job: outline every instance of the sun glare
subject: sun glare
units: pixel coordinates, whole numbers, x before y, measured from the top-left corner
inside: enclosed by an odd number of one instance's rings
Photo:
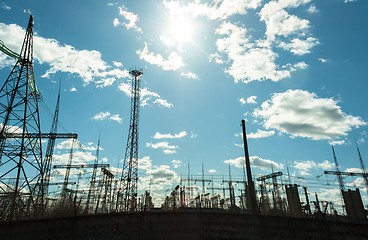
[[[173,39],[177,41],[184,42],[190,41],[193,37],[194,31],[194,26],[192,22],[188,17],[180,16],[172,16],[170,20],[169,27],[169,34]]]

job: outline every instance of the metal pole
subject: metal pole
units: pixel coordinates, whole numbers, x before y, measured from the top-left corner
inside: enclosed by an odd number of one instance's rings
[[[245,120],[244,119],[240,122],[242,123],[243,139],[244,145],[245,159],[247,176],[248,186],[248,205],[253,215],[254,214],[259,214],[258,208],[256,200],[256,196],[254,183],[252,179],[252,175],[251,171],[249,155],[246,134]]]

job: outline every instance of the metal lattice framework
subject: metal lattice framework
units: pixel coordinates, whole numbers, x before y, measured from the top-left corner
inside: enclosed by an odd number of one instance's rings
[[[55,145],[56,137],[55,135],[51,137],[48,140],[47,148],[44,163],[44,167],[43,172],[45,177],[44,178],[44,192],[46,200],[46,207],[48,204],[47,198],[48,194],[49,186],[51,171],[52,159]],[[54,114],[52,123],[50,131],[50,133],[55,134],[57,133],[58,119],[59,114],[60,96],[60,87],[59,85],[59,90],[57,98],[57,101]]]
[[[43,160],[42,157],[40,122],[38,103],[40,99],[40,95],[37,90],[34,77],[33,64],[33,19],[31,15],[29,21],[21,51],[20,56],[8,77],[0,89],[0,190],[0,218],[4,220],[13,220],[25,218],[41,214],[44,208]],[[14,134],[12,138],[6,136]]]
[[[335,146],[331,145],[333,154],[334,160],[336,171],[337,172],[341,172],[339,166],[335,152],[334,147]],[[338,182],[339,182],[339,186],[341,191],[345,191],[345,188],[343,179],[341,174],[337,174]]]
[[[91,212],[90,205],[94,206],[94,205],[96,198],[95,194],[96,190],[96,185],[95,187],[96,180],[97,170],[99,158],[100,144],[100,138],[99,136],[96,152],[96,157],[93,166],[93,171],[92,173],[90,185],[87,197],[87,200],[85,209],[85,213],[87,213]]]
[[[132,212],[136,211],[137,207],[137,195],[138,173],[138,154],[139,118],[140,96],[140,77],[143,73],[142,70],[138,70],[134,68],[129,71],[129,72],[132,77],[131,101],[130,125],[126,148],[121,181],[121,191],[118,195],[118,198],[121,194],[123,198],[118,200],[118,203],[121,210],[127,212]]]

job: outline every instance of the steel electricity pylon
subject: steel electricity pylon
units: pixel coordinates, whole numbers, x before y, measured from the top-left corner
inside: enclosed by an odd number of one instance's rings
[[[46,200],[46,208],[48,204],[47,198],[48,196],[49,185],[51,172],[52,159],[55,145],[56,137],[58,122],[59,111],[60,99],[60,90],[61,86],[59,84],[59,90],[57,98],[57,101],[53,118],[52,124],[51,126],[50,133],[54,134],[53,136],[48,139],[48,141],[46,153],[44,161],[44,167],[43,172],[45,177],[44,178],[44,193]]]
[[[121,186],[120,190],[118,194],[118,208],[123,211],[128,212],[133,212],[137,210],[137,195],[138,173],[138,154],[139,120],[140,98],[140,78],[143,73],[142,70],[134,69],[129,70],[129,72],[132,77],[131,100],[130,125],[126,148],[122,174],[121,181]]]
[[[0,218],[4,220],[15,220],[41,214],[44,208],[44,168],[42,156],[40,121],[38,103],[41,97],[36,87],[33,66],[33,19],[31,15],[30,17],[19,57],[11,72],[0,89],[0,207]]]

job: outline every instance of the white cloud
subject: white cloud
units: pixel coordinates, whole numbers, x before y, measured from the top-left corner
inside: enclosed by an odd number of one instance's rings
[[[252,166],[256,166],[262,169],[283,169],[283,164],[278,163],[269,159],[264,159],[260,157],[256,156],[252,156],[250,157],[250,161],[252,165]]]
[[[282,0],[277,1],[272,1],[265,4],[261,10],[259,14],[260,16],[260,20],[265,22],[266,26],[266,31],[267,41],[271,42],[275,41],[276,37],[279,36],[287,37],[292,34],[296,34],[305,30],[309,28],[309,21],[305,19],[301,19],[294,15],[289,14],[286,9],[290,8],[294,8],[307,3],[311,0],[288,0],[290,1]]]
[[[247,103],[252,104],[256,104],[257,103],[256,98],[257,100],[257,96],[251,96],[247,99]]]
[[[123,65],[121,62],[117,61],[112,61],[112,63],[113,63],[115,67],[122,67]]]
[[[162,107],[169,108],[173,107],[172,103],[170,103],[166,100],[162,99],[159,94],[151,91],[146,88],[141,88],[140,93],[140,98],[141,106],[146,106],[150,104],[151,101],[152,103]],[[120,91],[124,93],[129,97],[131,97],[131,85],[123,82],[119,84],[118,89]]]
[[[157,104],[165,108],[171,108],[174,106],[166,100],[162,99],[157,99],[152,103]]]
[[[318,58],[318,60],[323,63],[329,62],[328,61],[328,60],[323,58]]]
[[[350,187],[365,187],[365,182],[364,178],[360,177],[359,177],[355,179],[351,182],[346,182],[346,185]]]
[[[67,139],[63,141],[62,141],[57,144],[56,143],[55,149],[62,150],[70,150],[73,144],[73,149],[82,149],[85,151],[96,151],[98,147],[94,146],[93,147],[93,143],[87,143],[87,145],[81,144],[78,140],[74,140],[74,144],[73,141],[73,139]],[[100,146],[99,150],[101,151],[104,150],[101,146]]]
[[[308,7],[308,12],[312,14],[314,13],[318,13],[319,11],[316,7],[315,5],[310,5],[309,9]]]
[[[344,0],[344,3],[349,3],[357,1],[358,0]]]
[[[235,82],[240,82],[248,83],[252,81],[261,81],[266,80],[279,81],[290,76],[291,72],[295,71],[300,68],[305,67],[297,64],[287,64],[281,67],[277,66],[276,62],[277,54],[273,52],[270,45],[264,41],[251,42],[249,37],[247,37],[247,30],[244,28],[228,22],[223,23],[216,29],[216,33],[225,37],[217,40],[216,44],[219,52],[227,55],[231,63],[230,67],[225,70],[225,72],[232,76]]]
[[[209,169],[208,172],[212,174],[218,172],[214,169]]]
[[[259,129],[255,132],[257,133],[251,133],[247,134],[247,138],[252,139],[264,138],[272,136],[276,133],[275,132],[274,130],[268,131],[264,131]]]
[[[314,140],[327,139],[333,139],[338,137],[347,135],[352,129],[362,126],[366,124],[361,118],[345,114],[337,104],[338,102],[331,98],[319,98],[313,93],[301,90],[289,90],[285,92],[273,94],[270,100],[263,102],[260,109],[255,109],[253,116],[261,118],[263,121],[263,126],[267,129],[276,129],[283,133],[287,133],[294,137],[306,137]]]
[[[176,150],[169,149],[165,149],[164,148],[163,153],[167,155],[171,154],[175,154],[176,152]]]
[[[116,26],[120,25],[120,22],[118,18],[114,18],[113,23],[114,27],[118,27]]]
[[[117,114],[112,115],[110,112],[106,111],[107,112],[101,112],[93,116],[92,119],[97,121],[110,120],[114,121],[120,124],[122,124],[123,120],[120,116],[121,115]]]
[[[86,145],[82,144],[81,144],[80,148],[81,148],[86,151],[95,151],[97,150],[97,146],[96,145],[95,147],[93,142],[88,142]],[[103,150],[101,146],[100,145],[99,150]]]
[[[0,69],[4,68],[5,67],[9,67],[15,64],[15,60],[9,57],[0,51]]]
[[[310,172],[313,169],[332,170],[331,169],[335,168],[335,164],[326,160],[325,160],[321,163],[316,163],[315,161],[311,160],[308,160],[304,161],[295,161],[293,167],[298,170],[298,174],[303,176],[307,176],[311,175]]]
[[[74,151],[73,154],[72,164],[83,164],[85,163],[92,162],[95,160],[95,156],[90,152],[84,151]],[[70,157],[70,154],[68,153],[64,153],[66,154],[54,154],[53,157],[53,163],[56,164],[67,164]]]
[[[105,79],[101,79],[95,82],[97,86],[97,88],[101,88],[111,86],[116,80],[116,78],[103,78]]]
[[[330,170],[334,168],[335,168],[335,164],[331,162],[327,161],[329,160],[325,160],[321,163],[318,163],[318,166],[324,170]]]
[[[137,26],[137,22],[139,21],[139,18],[137,14],[133,13],[128,11],[126,7],[122,6],[123,7],[119,7],[119,15],[123,17],[124,19],[123,23],[122,21],[121,23],[118,18],[115,18],[113,22],[114,27],[118,27],[116,26],[121,25],[123,26],[127,29],[133,29],[136,31],[141,33],[142,31],[142,29]]]
[[[244,98],[240,98],[239,101],[242,105],[246,104],[246,100]]]
[[[318,167],[318,164],[313,161],[309,160],[307,161],[295,161],[293,167],[300,171],[300,174],[304,176],[309,175],[311,174],[309,173],[311,169]]]
[[[209,62],[212,62],[213,61],[217,63],[218,64],[223,64],[224,62],[221,57],[218,53],[212,53],[214,54],[210,54],[209,58]]]
[[[341,190],[337,187],[333,189],[327,189],[323,188],[319,189],[318,197],[326,201],[332,202],[336,202],[336,199],[341,199]],[[336,206],[338,204],[335,204],[335,208]]]
[[[71,92],[77,92],[77,89],[74,87],[73,87],[68,91]]]
[[[242,98],[240,98],[239,101],[242,105],[249,103],[247,104],[257,104],[257,100],[256,102],[257,96],[251,96],[246,99]]]
[[[140,176],[139,181],[140,186],[144,189],[150,189],[155,193],[151,196],[155,198],[154,201],[157,202],[159,197],[160,193],[155,191],[167,190],[166,189],[179,181],[179,176],[167,165],[161,165],[157,166],[152,163],[152,159],[148,156],[144,157],[139,159],[138,164],[139,162],[139,169],[145,170],[145,176]],[[157,203],[161,205],[162,202]],[[176,161],[178,160],[173,160]]]
[[[288,43],[282,42],[278,45],[285,50],[287,50],[296,55],[303,55],[308,54],[310,53],[310,49],[312,48],[319,43],[317,39],[313,37],[308,37],[307,39],[303,40],[296,38],[292,39],[290,43]]]
[[[190,138],[197,138],[198,136],[198,134],[191,131],[190,134]]]
[[[212,20],[223,20],[228,18],[234,15],[243,15],[247,13],[246,9],[256,9],[260,5],[262,0],[220,0],[222,1],[214,0],[210,4],[204,3],[200,3],[200,1],[195,1],[191,2],[186,5],[181,5],[176,1],[168,1],[164,0],[164,5],[169,11],[170,15],[180,15],[182,14],[196,16],[194,17],[202,16]]]
[[[143,169],[147,171],[151,169],[152,167],[152,161],[149,156],[146,156],[144,157],[140,159],[139,159],[138,163],[138,167],[139,169]]]
[[[206,17],[211,20],[222,20],[220,25],[214,33],[223,36],[216,41],[217,51],[209,56],[209,62],[214,61],[219,64],[230,64],[224,71],[234,78],[235,82],[240,82],[248,83],[252,81],[260,81],[267,80],[278,81],[290,77],[291,73],[300,69],[305,69],[308,65],[300,63],[295,64],[291,63],[287,63],[281,66],[276,63],[278,57],[277,53],[273,51],[273,44],[280,44],[281,47],[297,55],[302,55],[310,53],[311,49],[319,42],[315,37],[309,37],[308,31],[310,27],[308,20],[302,19],[288,13],[289,9],[298,7],[307,4],[311,0],[287,0],[271,1],[263,5],[259,14],[260,20],[264,22],[266,26],[266,39],[260,39],[252,40],[246,29],[238,24],[231,23],[227,19],[232,16],[246,14],[248,9],[255,9],[261,6],[262,0],[216,0],[205,3],[195,0],[183,5],[180,1],[164,1],[164,6],[168,9],[170,16],[179,16]],[[172,42],[162,36],[161,41],[165,42],[167,46],[172,46]],[[290,43],[283,42],[286,37],[290,37],[292,34],[294,38]],[[162,62],[162,55],[152,55],[158,58],[156,62]],[[310,11],[314,11],[312,6]]]
[[[55,148],[61,150],[66,150],[64,149],[70,150],[72,146],[73,139],[67,139],[63,141],[57,144],[56,144]],[[77,142],[76,144],[75,142],[73,145],[73,148],[77,148],[78,146]]]
[[[93,117],[94,120],[104,120],[111,116],[112,115],[108,112],[101,112],[99,113],[94,116]]]
[[[176,150],[180,147],[171,145],[168,142],[164,141],[165,142],[150,143],[146,143],[146,147],[148,148],[157,149],[163,149],[163,152],[166,154],[172,154],[176,153]]]
[[[158,132],[157,131],[153,137],[155,139],[175,139],[182,138],[186,136],[187,136],[187,132],[185,131],[183,131],[177,134],[163,134]]]
[[[119,114],[115,114],[110,116],[110,120],[118,122],[120,125],[123,121],[123,120],[120,116]]]
[[[332,140],[334,141],[329,141],[329,144],[332,145],[342,145],[346,144],[345,140]]]
[[[281,169],[283,168],[283,164],[280,164],[276,162],[269,159],[264,159],[260,157],[256,156],[251,156],[250,158],[250,162],[252,167],[256,167],[260,168],[264,170],[268,170],[273,168],[276,169]],[[237,157],[239,158],[225,160],[224,162],[225,164],[229,164],[238,168],[243,168],[244,161],[244,157]]]
[[[160,41],[165,45],[169,47],[172,47],[176,45],[175,41],[171,38],[168,36],[164,34],[160,36]]]
[[[146,147],[154,149],[175,149],[178,147],[176,146],[170,146],[168,142],[159,142],[157,143],[146,143]]]
[[[183,72],[181,73],[180,74],[180,75],[186,78],[191,79],[197,79],[199,78],[198,75],[192,72]]]
[[[86,84],[96,81],[101,81],[101,78],[119,78],[126,76],[125,71],[118,69],[114,69],[103,60],[100,52],[93,50],[79,50],[70,45],[59,43],[57,40],[49,38],[44,38],[36,35],[34,38],[34,58],[41,64],[49,64],[50,66],[42,76],[43,78],[47,78],[59,71],[78,75],[83,81]],[[14,24],[7,25],[3,23],[0,23],[0,37],[9,48],[16,52],[19,52],[22,44],[25,32],[26,31],[19,26]]]
[[[345,172],[350,172],[361,173],[364,171],[360,168],[347,168],[346,167]]]
[[[154,166],[149,170],[145,173],[147,174],[149,179],[152,180],[152,185],[153,190],[162,190],[166,188],[166,186],[171,186],[173,182],[177,181],[179,180],[179,176],[177,175],[175,171],[171,170],[170,166],[165,165],[162,165],[158,166]]]
[[[3,9],[7,10],[11,10],[12,8],[5,3],[3,2],[1,6]]]
[[[160,54],[155,54],[149,51],[147,44],[145,42],[145,46],[142,50],[138,50],[137,53],[141,59],[151,64],[159,66],[161,68],[166,71],[175,71],[179,69],[184,66],[183,60],[181,56],[176,52],[174,52],[174,51],[170,53],[167,59],[166,59]]]
[[[5,133],[23,133],[23,128],[21,128],[18,126],[14,126],[6,125],[5,128]],[[0,129],[4,128],[3,127],[3,123],[0,123]]]
[[[182,162],[179,160],[172,160],[171,163],[172,163],[174,168],[179,168],[181,166]]]

